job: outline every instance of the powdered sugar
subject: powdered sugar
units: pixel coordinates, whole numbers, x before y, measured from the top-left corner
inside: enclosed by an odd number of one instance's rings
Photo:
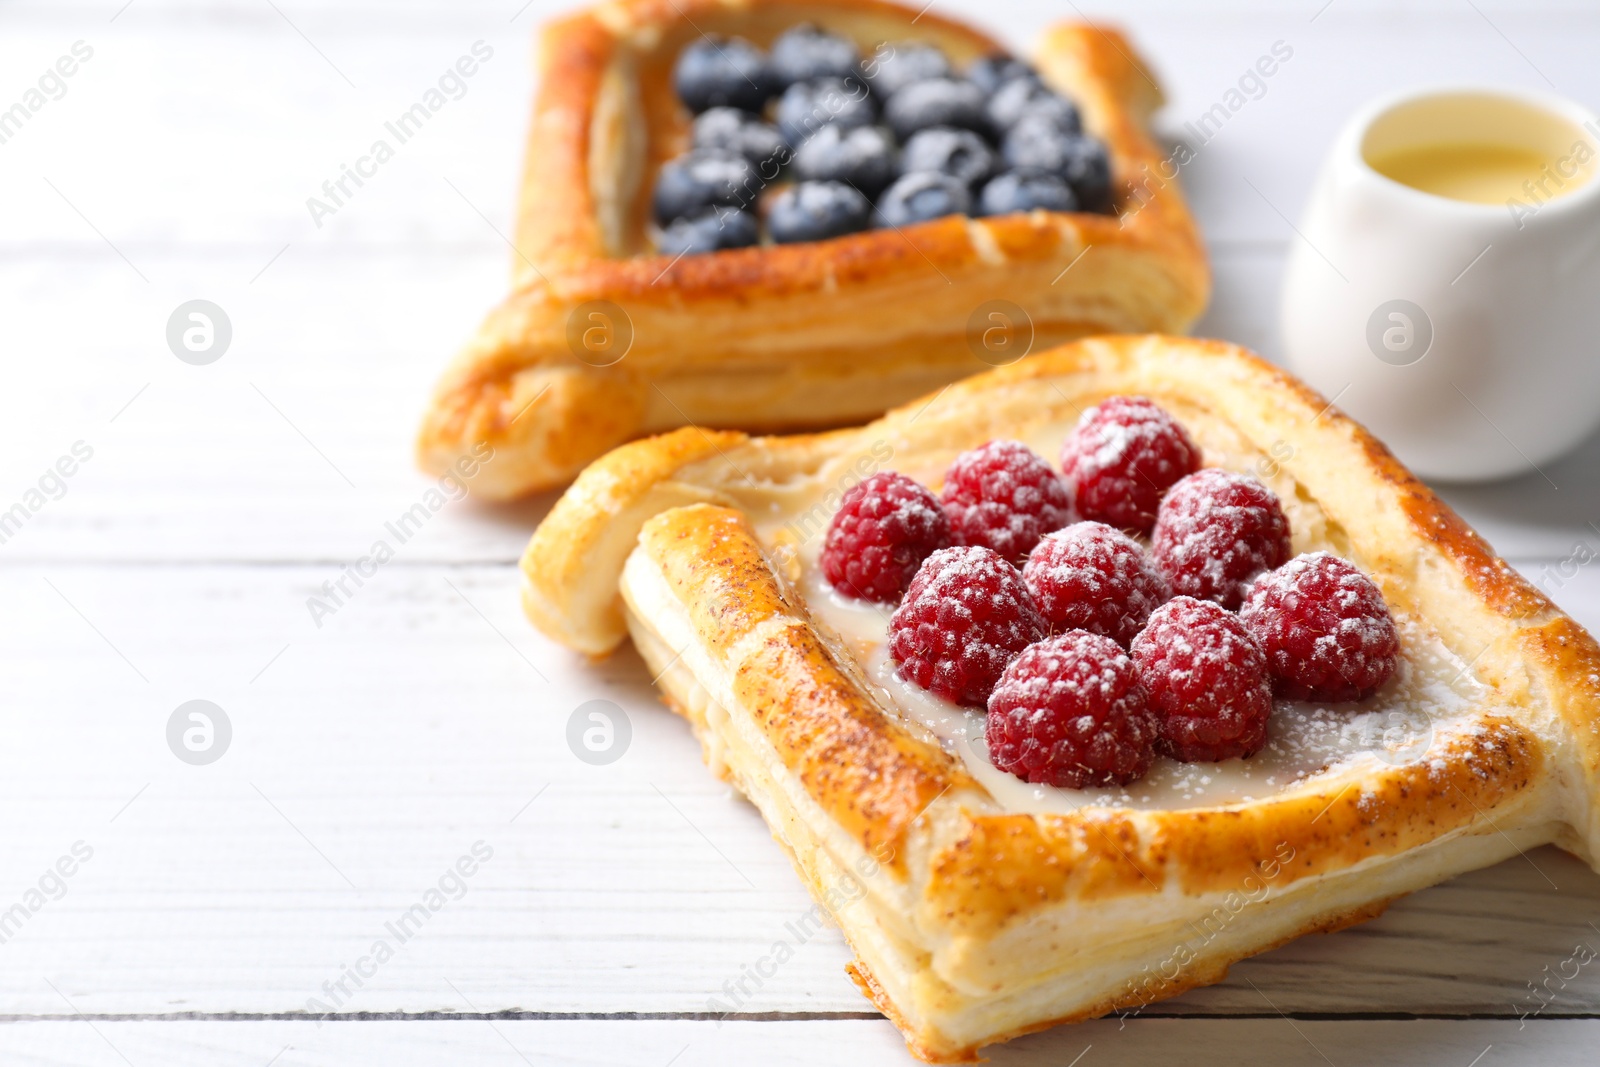
[[[1265,654],[1237,617],[1214,603],[1183,596],[1168,602],[1153,614],[1146,629],[1133,641],[1132,656],[1162,725],[1162,752],[1184,761],[1212,761],[1253,755],[1265,743],[1272,702]]]
[[[1143,397],[1115,396],[1088,410],[1061,447],[1062,474],[1073,489],[1079,515],[1122,529],[1149,532],[1163,491],[1200,466],[1201,453],[1181,425],[1156,404]]]
[[[1011,811],[1062,812],[1086,806],[1165,810],[1233,805],[1266,799],[1325,778],[1339,780],[1387,767],[1425,761],[1440,774],[1449,768],[1433,754],[1451,737],[1478,728],[1467,717],[1487,693],[1466,666],[1417,620],[1402,619],[1407,656],[1400,669],[1373,697],[1359,705],[1275,700],[1266,744],[1254,757],[1211,763],[1181,763],[1165,757],[1157,758],[1143,777],[1129,786],[1067,789],[1031,785],[992,765],[983,737],[985,717],[938,700],[899,679],[885,656],[869,655],[864,665],[879,698],[905,716],[913,729],[936,739],[949,751],[961,757],[970,771],[1004,808]]]
[[[1080,522],[1048,536],[1036,546],[1023,570],[1024,578],[1039,610],[1054,631],[1080,628],[1104,635],[1126,646],[1144,625],[1151,612],[1172,595],[1165,578],[1152,566],[1137,542],[1101,522]]]
[[[921,566],[889,624],[888,649],[907,677],[919,686],[953,702],[981,707],[1011,658],[1045,635],[1045,627],[1016,568],[991,549],[958,545],[934,552]]]
[[[1290,526],[1276,495],[1257,479],[1216,468],[1207,468],[1181,479],[1162,500],[1151,541],[1151,558],[1171,582],[1174,593],[1215,601],[1232,610],[1241,604],[1248,582],[1263,571],[1281,566],[1290,555]]]
[[[906,728],[957,755],[1003,807],[1018,811],[1064,811],[1087,805],[1156,809],[1222,806],[1267,798],[1295,788],[1325,787],[1392,764],[1418,762],[1442,775],[1449,767],[1437,756],[1439,743],[1470,728],[1469,716],[1487,693],[1423,622],[1400,615],[1394,620],[1403,639],[1398,670],[1374,695],[1358,704],[1276,699],[1265,748],[1250,759],[1188,765],[1159,757],[1145,776],[1129,786],[1067,789],[1030,785],[992,765],[983,740],[985,713],[960,707],[905,680],[887,653],[886,636],[889,608],[832,595],[818,573],[815,541],[797,546],[802,596],[818,620],[844,640],[838,647],[853,658],[879,703],[902,721]],[[1306,548],[1328,543],[1316,504],[1298,499],[1280,483],[1278,488],[1294,517],[1296,541]],[[1362,640],[1365,624],[1353,615],[1317,638],[1336,650],[1341,639]],[[1020,429],[1034,447],[1045,448],[1061,434],[1060,424]],[[1358,606],[1361,596],[1340,584],[1333,592],[1333,606]],[[999,605],[991,595],[970,600],[968,610],[981,602],[985,613]],[[1222,461],[1245,467],[1252,460],[1224,456]],[[774,511],[771,529],[783,522],[781,513]]]
[[[1007,668],[989,699],[984,736],[993,765],[1031,783],[1070,787],[1127,783],[1142,777],[1152,761],[1159,728],[1132,660],[1113,639],[1074,629],[1028,647]]]
[[[830,522],[820,562],[828,581],[845,595],[893,604],[904,592],[924,559],[932,552],[950,544],[949,523],[942,507],[930,491],[911,479],[894,472],[878,472],[850,489]]]
[[[1399,651],[1398,636],[1389,610],[1377,586],[1352,563],[1325,552],[1303,554],[1274,571],[1261,575],[1251,586],[1239,615],[1265,650],[1279,695],[1330,700],[1355,700],[1384,682],[1395,668]]]
[[[1263,799],[1328,778],[1336,780],[1386,766],[1424,761],[1442,775],[1449,767],[1436,755],[1444,742],[1477,726],[1467,716],[1486,698],[1487,690],[1473,677],[1470,666],[1450,652],[1424,622],[1400,613],[1395,616],[1404,651],[1398,670],[1375,694],[1359,704],[1275,700],[1266,745],[1254,757],[1213,763],[1184,763],[1158,757],[1143,778],[1129,786],[1073,790],[1027,784],[990,763],[984,740],[985,714],[941,699],[901,678],[886,650],[887,608],[832,595],[811,563],[802,570],[801,589],[811,610],[830,631],[840,636],[878,702],[902,720],[908,730],[955,754],[1004,808],[1014,811],[1064,812],[1086,805],[1160,810],[1223,806]]]
[[[1019,564],[1043,535],[1073,522],[1074,514],[1067,484],[1048,462],[1017,441],[996,440],[958,455],[945,475],[942,500],[950,521],[954,543],[988,547]]]

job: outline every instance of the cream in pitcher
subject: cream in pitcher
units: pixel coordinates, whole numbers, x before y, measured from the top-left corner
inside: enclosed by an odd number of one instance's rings
[[[1552,160],[1547,153],[1524,147],[1483,142],[1430,143],[1402,148],[1368,159],[1369,164],[1382,175],[1414,189],[1455,200],[1481,204],[1506,204],[1514,213],[1575,190],[1590,177],[1585,164],[1594,157],[1586,140],[1576,140],[1566,155]]]
[[[1600,329],[1600,182],[1595,181],[1600,120],[1588,109],[1544,93],[1448,88],[1407,94],[1373,104],[1352,119],[1336,142],[1316,185],[1286,273],[1282,310],[1289,366],[1384,438],[1408,465],[1427,477],[1470,480],[1526,473],[1577,444],[1600,424],[1600,361],[1590,356]]]

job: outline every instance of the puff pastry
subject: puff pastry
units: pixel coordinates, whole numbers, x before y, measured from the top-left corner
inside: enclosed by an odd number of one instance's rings
[[[1374,439],[1297,381],[1232,345],[1154,335],[1085,339],[959,384],[858,429],[767,439],[692,427],[620,447],[581,474],[533,536],[523,561],[525,611],[542,631],[579,651],[602,655],[631,635],[671,706],[690,720],[711,767],[754,801],[817,899],[828,906],[855,952],[852,977],[925,1060],[970,1061],[980,1046],[1051,1025],[1144,1005],[1223,977],[1229,964],[1310,931],[1331,930],[1378,915],[1393,898],[1550,841],[1593,864],[1600,841],[1595,802],[1600,773],[1600,645],[1528,584]],[[842,490],[874,469],[896,469],[933,486],[956,453],[997,436],[1022,438],[1049,455],[1086,406],[1115,393],[1147,394],[1179,418],[1204,449],[1205,463],[1250,471],[1269,483],[1289,508],[1296,551],[1326,548],[1355,562],[1377,582],[1404,628],[1405,685],[1339,716],[1378,728],[1322,748],[1308,742],[1311,720],[1277,724],[1292,755],[1244,780],[1212,764],[1221,786],[1157,770],[1140,786],[1066,796],[1009,779],[938,736],[883,676],[808,564]],[[1420,723],[1421,735],[1385,736],[1396,715]]]
[[[701,32],[741,35],[763,45],[797,22],[814,21],[863,44],[910,39],[935,43],[959,63],[1001,49],[997,42],[961,24],[880,0],[618,0],[554,23],[543,36],[543,80],[530,128],[513,261],[513,290],[444,373],[416,444],[421,467],[442,473],[475,446],[492,445],[495,457],[472,480],[474,490],[487,498],[507,498],[564,483],[605,450],[633,437],[687,424],[772,431],[848,424],[1011,357],[980,339],[997,322],[1017,350],[1031,337],[1033,350],[1097,332],[1185,331],[1207,304],[1210,279],[1198,232],[1175,182],[1150,178],[1163,159],[1145,124],[1162,97],[1149,71],[1118,32],[1082,24],[1060,25],[1044,36],[1035,59],[1043,76],[1079,104],[1088,131],[1107,143],[1120,216],[1043,212],[977,219],[958,216],[812,243],[731,250],[675,260],[649,252],[646,222],[655,172],[686,146],[687,120],[670,89],[671,64],[683,45]],[[979,309],[996,299],[1023,310],[994,321]]]

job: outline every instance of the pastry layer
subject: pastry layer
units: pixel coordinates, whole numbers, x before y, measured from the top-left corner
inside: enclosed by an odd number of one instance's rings
[[[967,1058],[982,1044],[1057,1021],[1142,1005],[1222,975],[1228,963],[1303,932],[1371,916],[1390,898],[1546,840],[1593,858],[1600,653],[1592,639],[1539,595],[1363,431],[1293,380],[1232,346],[1158,336],[1084,340],[949,389],[856,430],[781,439],[685,430],[618,449],[580,477],[534,536],[524,562],[526,608],[545,632],[593,654],[615,646],[631,630],[674,705],[688,711],[714,765],[757,802],[820,901],[850,875],[866,887],[835,912],[858,955],[857,979],[924,1057]],[[1428,749],[1395,763],[1354,762],[1253,800],[1178,807],[1094,805],[1057,813],[1012,810],[873,688],[839,628],[821,624],[805,591],[803,555],[846,487],[877,469],[896,469],[933,485],[954,454],[996,436],[1030,437],[1111,393],[1147,394],[1178,415],[1205,448],[1207,461],[1261,467],[1293,509],[1296,534],[1335,547],[1374,577],[1398,612],[1422,622],[1483,689],[1466,719],[1436,733]]]
[[[898,883],[877,860],[887,852],[867,849],[822,812],[760,728],[762,712],[737,699],[729,685],[704,686],[699,679],[722,673],[717,665],[687,653],[675,662],[674,639],[694,645],[693,626],[661,573],[642,551],[631,558],[623,579],[630,633],[670,704],[692,719],[714,770],[752,799],[858,957],[855,968],[866,992],[904,1031],[917,1054],[936,1063],[974,1059],[980,1046],[1053,1024],[1119,1011],[1130,1015],[1188,988],[1222,979],[1231,963],[1311,931],[1335,928],[1379,915],[1391,899],[1550,841],[1556,828],[1532,807],[1496,809],[1495,822],[1514,820],[1518,828],[1504,836],[1486,821],[1388,856],[1378,856],[1324,876],[1300,877],[1293,872],[1300,853],[1284,839],[1235,888],[1185,894],[1172,884],[1152,896],[1082,902],[1017,917],[1005,937],[988,942],[981,957],[942,966],[937,943],[916,922],[917,878]],[[961,786],[946,793],[923,813],[928,838],[962,836],[996,807],[980,793]],[[1027,877],[1003,866],[994,877]]]
[[[816,21],[871,48],[880,40],[933,42],[961,62],[1000,47],[969,27],[881,0],[620,0],[553,24],[545,36],[543,82],[532,123],[517,234],[513,294],[491,314],[440,382],[417,443],[421,465],[441,471],[476,444],[490,444],[496,456],[472,480],[475,492],[500,499],[563,483],[608,448],[636,435],[688,424],[775,430],[827,426],[864,419],[948,382],[985,370],[995,358],[979,341],[992,322],[983,307],[1002,301],[1017,347],[1036,350],[1092,333],[1187,329],[1209,296],[1209,274],[1196,228],[1174,180],[1150,177],[1172,170],[1145,123],[1162,98],[1150,73],[1117,31],[1078,23],[1046,33],[1035,57],[1043,76],[1079,103],[1087,129],[1108,144],[1120,216],[1040,211],[985,219],[953,217],[814,243],[750,248],[673,259],[649,253],[644,230],[650,189],[660,163],[683,149],[688,130],[668,84],[672,63],[682,45],[702,32],[738,34],[764,44],[796,22]],[[596,360],[577,341],[591,325],[619,340]]]

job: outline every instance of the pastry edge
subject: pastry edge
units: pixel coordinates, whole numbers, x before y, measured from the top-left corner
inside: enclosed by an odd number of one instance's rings
[[[491,445],[497,458],[471,478],[471,489],[487,499],[508,499],[563,484],[603,451],[643,433],[686,424],[798,430],[855,421],[983,367],[969,350],[965,311],[933,322],[929,309],[972,309],[999,295],[1028,307],[1037,348],[1107,331],[1186,331],[1208,303],[1211,279],[1197,229],[1175,180],[1153,183],[1138,178],[1165,158],[1145,124],[1162,95],[1148,68],[1116,29],[1064,23],[1040,37],[1040,69],[1072,92],[1112,151],[1118,177],[1143,190],[1122,218],[1040,212],[994,219],[951,218],[821,243],[743,250],[670,262],[668,257],[612,255],[593,176],[598,139],[629,136],[602,130],[601,90],[634,41],[650,41],[681,18],[731,17],[779,4],[699,0],[623,0],[555,22],[541,44],[546,70],[532,119],[517,236],[517,291],[490,315],[440,380],[416,441],[417,462],[424,470],[441,475],[476,445]],[[614,367],[586,366],[569,351],[568,313],[596,299],[627,307],[635,341]],[[912,10],[878,0],[824,0],[831,15],[908,25]],[[991,38],[928,14],[916,29],[963,43],[965,52],[999,47]]]
[[[998,814],[960,773],[923,811],[899,847],[914,861],[900,869],[876,862],[884,847],[848,834],[807,790],[793,787],[805,770],[788,765],[757,722],[760,710],[743,705],[697,638],[688,608],[662,599],[670,581],[651,557],[649,532],[628,562],[624,579],[629,631],[671,707],[690,721],[713,770],[753,801],[817,902],[839,927],[857,958],[846,969],[865,995],[902,1031],[913,1054],[931,1063],[974,1062],[981,1047],[1054,1026],[1120,1012],[1134,1016],[1151,1004],[1226,978],[1230,964],[1313,932],[1339,929],[1380,915],[1392,899],[1555,839],[1557,830],[1537,790],[1515,793],[1502,804],[1474,810],[1479,816],[1409,847],[1311,871],[1292,870],[1294,850],[1279,869],[1237,868],[1238,888],[1214,887],[1203,893],[1168,893],[1119,918],[1116,898],[1055,901],[1007,918],[1006,929],[973,939],[982,947],[1008,959],[1073,927],[1092,931],[1051,974],[965,974],[962,956],[940,967],[939,931],[920,928],[918,902],[939,878],[927,861],[939,850],[937,842]],[[663,529],[733,518],[708,507],[692,507],[651,520]],[[1038,874],[1036,866],[1012,862],[1004,874],[1022,882]],[[1100,960],[1084,959],[1084,946],[1113,944]],[[1131,931],[1147,932],[1137,947],[1117,943]],[[1496,824],[1520,818],[1526,824],[1503,835]],[[1190,929],[1210,932],[1210,938],[1190,938]],[[1245,891],[1252,877],[1265,892]],[[861,890],[840,895],[842,884]]]
[[[1294,439],[1295,463],[1339,467],[1356,482],[1339,493],[1378,500],[1376,518],[1353,536],[1394,541],[1384,551],[1416,556],[1442,581],[1462,633],[1488,636],[1478,667],[1503,688],[1519,723],[1503,722],[1496,738],[1431,794],[1416,768],[1399,768],[1371,789],[1304,794],[1269,833],[1259,811],[1283,802],[1171,813],[1111,813],[1095,827],[1104,846],[1062,817],[950,814],[939,797],[921,824],[900,822],[902,867],[885,869],[898,921],[922,932],[931,972],[953,979],[996,977],[981,959],[986,948],[1011,953],[1039,937],[1027,924],[1074,906],[1097,908],[1136,896],[1193,898],[1242,881],[1267,838],[1293,840],[1309,867],[1291,881],[1335,877],[1377,857],[1407,857],[1462,839],[1487,848],[1383,894],[1383,900],[1500,857],[1498,827],[1511,827],[1524,847],[1550,840],[1592,861],[1600,651],[1591,637],[1549,604],[1378,444],[1305,387],[1233,346],[1174,338],[1126,337],[1083,341],[957,386],[860,430],[777,440],[685,430],[626,446],[597,463],[565,496],[530,542],[523,575],[553,616],[569,626],[575,602],[559,575],[580,576],[592,597],[609,585],[617,628],[592,627],[588,652],[620,642],[628,623],[616,591],[624,565],[594,567],[595,533],[604,528],[627,558],[689,575],[712,556],[718,561],[691,583],[687,604],[709,613],[687,643],[723,648],[750,607],[785,617],[778,628],[807,647],[805,662],[848,679],[848,669],[835,662],[739,513],[724,507],[730,467],[780,475],[848,451],[866,435],[891,436],[919,418],[937,427],[948,412],[984,411],[1008,390],[1038,393],[1041,379],[1104,378],[1116,388],[1130,373],[1162,367],[1165,388],[1206,401],[1239,418],[1264,420],[1251,439]],[[843,920],[869,984],[893,1004],[914,1049],[938,1058],[964,1054],[992,1039],[1116,1008],[1115,995],[991,1029],[974,1041],[924,1035],[905,995],[889,996],[897,971]],[[699,676],[769,674],[772,691],[793,692],[815,686],[810,667],[795,674],[753,661],[714,668],[708,660]],[[807,791],[823,814],[814,822],[838,831],[852,798],[844,787]],[[1044,903],[995,896],[984,883],[999,868],[1018,873],[1011,881]],[[889,839],[880,825],[878,836],[835,834],[840,856]],[[659,510],[644,502],[664,486],[699,499]],[[662,678],[672,703],[682,704],[681,663]],[[1232,955],[1236,959],[1297,935],[1296,927]],[[1331,907],[1307,915],[1305,929],[1336,920],[1340,909]],[[718,551],[709,555],[702,539],[709,528],[720,529]],[[967,806],[983,809],[982,799],[963,789]],[[979,831],[951,836],[952,821]],[[942,836],[922,824],[942,819]]]

